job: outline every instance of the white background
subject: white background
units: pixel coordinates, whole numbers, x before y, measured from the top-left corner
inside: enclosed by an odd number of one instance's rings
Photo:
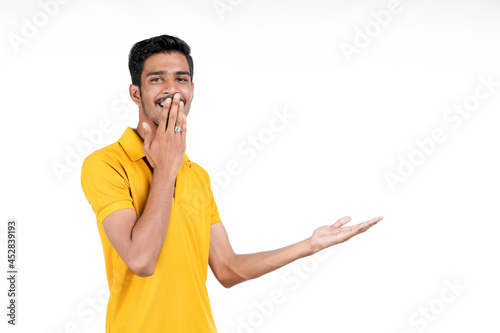
[[[226,290],[209,273],[207,284],[218,332],[491,332],[499,330],[498,209],[499,167],[500,48],[498,39],[500,3],[496,1],[458,1],[402,0],[394,8],[389,1],[234,0],[160,1],[68,1],[64,4],[43,0],[39,1],[2,1],[0,13],[2,131],[0,238],[2,267],[6,270],[6,220],[18,219],[18,326],[6,325],[7,280],[0,282],[1,332],[104,332],[107,283],[102,250],[94,215],[80,188],[81,159],[94,150],[116,141],[127,126],[137,126],[139,110],[127,102],[130,79],[127,64],[128,50],[137,41],[164,33],[182,38],[193,48],[195,95],[188,121],[187,155],[210,173],[219,211],[236,253],[251,253],[279,248],[308,238],[315,229],[348,214],[355,224],[383,214],[384,220],[364,234],[324,252],[323,262],[311,256],[295,263],[304,273],[291,272],[292,265]],[[498,83],[457,126],[443,118],[449,108],[474,99],[476,88],[485,94],[489,91],[481,85],[481,77]],[[384,174],[397,174],[402,160],[411,158],[420,163],[391,189]],[[276,113],[286,111],[296,116],[270,139],[269,125]],[[425,155],[415,142],[429,140],[437,127],[447,137]],[[252,159],[238,151],[240,144],[250,148],[249,137],[268,139]],[[224,183],[223,172],[232,159],[238,163],[240,172]],[[282,302],[269,307],[272,291],[283,293]],[[90,143],[84,132],[101,133],[101,140]],[[106,133],[100,130],[102,120],[114,124]],[[341,48],[358,46],[357,53],[347,55]],[[65,165],[64,174],[55,172],[54,165]],[[430,307],[428,319],[417,313]],[[450,282],[466,289],[449,290]],[[78,149],[85,154],[72,155]]]

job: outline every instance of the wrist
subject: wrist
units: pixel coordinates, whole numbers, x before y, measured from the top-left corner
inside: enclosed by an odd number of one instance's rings
[[[301,242],[302,249],[302,253],[304,257],[307,256],[309,256],[314,254],[319,251],[316,251],[314,250],[311,243],[311,237],[309,237]]]
[[[175,184],[177,174],[172,174],[174,173],[170,170],[166,168],[155,168],[153,171],[153,181],[157,180],[158,181],[162,184],[167,184],[169,185],[173,188]]]

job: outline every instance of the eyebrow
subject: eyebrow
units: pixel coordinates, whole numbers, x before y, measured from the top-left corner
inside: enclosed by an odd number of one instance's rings
[[[151,72],[146,75],[146,77],[157,75],[163,75],[167,73],[164,71],[154,71],[156,72]],[[190,77],[190,73],[186,71],[178,71],[173,74],[180,75],[189,75]]]

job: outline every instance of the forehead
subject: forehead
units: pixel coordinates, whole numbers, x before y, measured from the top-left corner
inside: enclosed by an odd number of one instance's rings
[[[169,73],[172,72],[182,71],[189,72],[189,66],[185,55],[179,52],[174,52],[170,53],[158,53],[151,56],[146,59],[144,63],[143,71],[141,76],[143,77],[151,72],[163,70]]]

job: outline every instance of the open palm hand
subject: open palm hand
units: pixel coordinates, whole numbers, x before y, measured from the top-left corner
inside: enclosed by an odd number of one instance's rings
[[[338,220],[332,226],[323,226],[316,229],[311,237],[311,247],[314,253],[326,248],[346,241],[354,236],[364,232],[384,218],[381,216],[377,217],[365,222],[351,226],[343,226],[351,220],[351,217],[345,216]]]

